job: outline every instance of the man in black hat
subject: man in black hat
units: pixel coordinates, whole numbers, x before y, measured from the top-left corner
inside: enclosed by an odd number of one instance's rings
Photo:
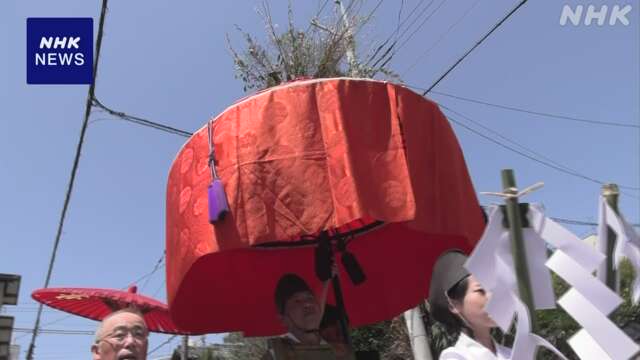
[[[317,299],[306,282],[300,277],[294,274],[285,274],[279,279],[275,292],[275,303],[279,318],[287,328],[288,333],[282,337],[269,340],[269,351],[263,356],[262,360],[317,359],[336,359],[335,354],[331,347],[321,338],[319,331],[320,322],[322,318],[323,308],[328,282],[325,285],[322,298],[322,305]]]
[[[321,340],[319,333],[319,326],[322,316],[320,304],[306,282],[301,278],[294,274],[285,274],[278,282],[275,293],[275,301],[279,317],[289,331],[288,336],[300,343],[314,345],[319,344]]]

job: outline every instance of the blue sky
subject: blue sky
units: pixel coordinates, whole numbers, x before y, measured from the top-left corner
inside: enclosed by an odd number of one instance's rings
[[[440,92],[515,107],[585,119],[640,125],[640,5],[638,1],[529,1],[434,89]],[[20,306],[3,309],[16,317],[16,327],[33,328],[36,307],[29,294],[43,284],[84,111],[87,85],[27,85],[25,69],[26,17],[94,17],[97,30],[100,1],[0,1],[0,104],[3,116],[0,122],[0,272],[22,274]],[[233,77],[233,65],[224,41],[227,32],[237,47],[243,46],[234,24],[251,33],[263,33],[264,27],[255,11],[259,1],[224,1],[164,2],[147,0],[132,2],[110,2],[96,88],[97,98],[111,108],[192,132],[243,95],[241,83]],[[53,275],[51,286],[122,288],[151,271],[164,251],[164,202],[166,179],[171,163],[185,138],[117,120],[100,111],[93,111]],[[433,93],[430,98],[557,162],[587,176],[636,188],[640,187],[640,131],[636,128],[602,126],[513,112],[462,101]],[[391,65],[408,85],[428,87],[476,41],[519,1],[446,1],[399,51]],[[544,180],[546,186],[527,200],[543,203],[551,216],[595,222],[600,185],[553,170],[505,149],[454,124],[477,191],[499,191],[501,168],[514,168],[520,187]],[[632,5],[628,24],[579,26],[558,24],[563,5]],[[39,335],[36,354],[38,359],[87,359],[91,337],[78,335]],[[396,28],[401,1],[384,0],[371,22],[358,35],[359,56],[363,57]],[[51,329],[93,330],[96,323],[47,309],[41,322]],[[640,191],[624,190],[619,206],[630,221],[640,223]],[[138,284],[143,293],[164,299],[164,267]],[[297,24],[305,28],[322,1],[293,1]],[[275,21],[285,27],[286,1],[271,1]],[[429,1],[405,0],[402,19],[417,5],[425,6]],[[30,336],[15,333],[24,355]],[[580,235],[587,235],[595,229],[583,226],[570,228]],[[150,349],[163,342],[167,336],[152,336]],[[169,354],[177,340],[152,355]],[[378,1],[364,1],[362,14],[373,8]],[[442,1],[434,0],[426,14],[437,8]],[[208,335],[207,341],[218,341],[220,336]],[[494,200],[480,196],[484,204]]]

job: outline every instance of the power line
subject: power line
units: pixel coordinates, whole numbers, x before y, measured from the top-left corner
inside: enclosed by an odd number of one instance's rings
[[[479,4],[480,0],[476,0],[471,7],[467,9],[457,21],[450,25],[448,29],[435,41],[431,47],[430,47],[417,57],[415,62],[402,72],[405,73],[411,70],[428,54],[456,27],[460,24],[475,7]]]
[[[400,30],[408,20],[412,18],[417,12],[417,10],[426,0],[421,0],[410,12],[404,20],[397,26],[395,31],[389,35],[375,51],[365,64],[366,67],[375,59],[383,48],[388,44],[391,39],[395,37],[395,40],[391,44],[382,54],[371,66],[373,68],[383,59],[390,53],[397,43],[404,35],[413,25],[429,8],[432,4],[434,0],[429,1],[429,3],[418,13],[410,24],[404,29],[402,33],[398,36]]]
[[[163,253],[156,263],[152,271],[135,282],[133,283],[137,283],[146,277],[145,281],[142,285],[140,289],[141,293],[144,288],[145,288],[149,281],[152,275],[156,273],[162,266],[164,262],[165,258],[166,251],[163,251]]]
[[[56,324],[70,318],[74,316],[73,314],[69,314],[62,317],[52,321],[43,324],[43,326],[47,326],[51,325]],[[16,341],[24,337],[29,335],[29,333],[26,333],[19,336],[15,339]],[[59,310],[57,311],[62,311],[60,310]]]
[[[559,170],[571,175],[579,177],[601,185],[603,185],[607,182],[596,179],[580,173],[580,172],[545,156],[531,149],[530,149],[515,141],[510,139],[496,131],[467,116],[444,105],[440,104],[441,107],[450,112],[462,117],[480,127],[490,132],[508,142],[524,150],[529,152],[535,156],[553,165],[556,170]],[[634,190],[640,190],[640,188],[636,187],[622,185],[618,185],[621,189]],[[626,195],[635,196],[625,193]]]
[[[378,66],[378,70],[384,68],[394,57],[398,52],[401,49],[405,46],[407,42],[411,40],[411,39],[441,7],[445,4],[446,0],[442,0],[436,8],[427,16],[424,19],[414,30],[399,46],[395,47],[391,53],[385,58],[384,56],[377,60],[372,67],[374,67],[383,59],[385,60]],[[399,39],[391,46],[394,47]],[[385,55],[389,52],[387,51]]]
[[[506,144],[503,143],[461,122],[450,115],[448,115],[448,119],[452,122],[493,143],[504,148],[531,160],[569,175],[601,185],[605,184],[605,182],[588,176],[568,169],[567,167],[560,166],[548,161],[542,160]],[[618,185],[621,188],[625,188],[633,190],[637,190],[639,188]],[[636,198],[633,194],[624,194]]]
[[[369,22],[375,13],[376,13],[383,2],[383,0],[379,0],[378,2],[370,12],[364,17],[363,18],[364,20],[357,24],[355,31],[354,33],[353,31],[352,37],[355,37],[364,26],[365,25]]]
[[[423,96],[430,92],[437,85],[452,71],[473,51],[483,42],[512,15],[523,5],[527,2],[527,0],[523,0],[515,7],[504,17],[491,29],[472,47],[459,59],[439,78],[422,94]]]
[[[549,218],[557,222],[562,223],[574,225],[587,226],[597,227],[599,225],[598,223],[585,221],[571,219],[552,217]],[[631,223],[630,225],[634,227],[640,227],[640,223]]]
[[[158,350],[168,344],[175,339],[178,335],[174,335],[170,337],[166,340],[166,341],[157,346],[153,349],[149,351],[147,355],[150,355]]]
[[[431,93],[473,103],[518,112],[552,118],[561,119],[585,123],[599,125],[622,127],[629,128],[640,128],[640,125],[612,122],[600,121],[568,116],[548,113],[509,106],[498,104],[488,102],[469,98],[437,91],[431,91]]]
[[[155,298],[159,295],[160,291],[165,288],[166,283],[166,279],[163,279],[163,281],[160,286],[159,285],[153,293],[152,292],[152,297]]]
[[[150,277],[161,268],[163,264],[162,264],[165,258],[165,251],[156,263],[153,269],[148,273],[129,283],[130,284],[135,284]],[[42,326],[48,326],[56,324],[66,320],[74,316],[74,314],[68,314],[62,317],[46,323]],[[47,309],[43,309],[44,312],[58,312],[63,310],[51,309],[52,310]],[[18,340],[28,335],[28,332],[17,337],[16,340]],[[157,289],[154,294],[156,294],[161,289]],[[43,304],[41,304],[36,308],[40,309],[38,308]],[[26,310],[22,312],[31,312]],[[127,289],[125,287],[121,289]],[[164,281],[162,286],[164,286]],[[146,283],[142,286],[146,285]]]
[[[599,225],[598,223],[579,220],[563,218],[559,217],[548,217],[552,220],[556,222],[565,224],[583,226],[597,227]],[[633,223],[629,225],[636,227],[640,227],[640,224],[636,223]],[[485,209],[489,206],[480,206],[484,209]]]
[[[549,162],[568,171],[575,172],[577,173],[577,171],[555,161],[531,149],[526,147],[519,143],[509,138],[481,123],[472,119],[469,117],[440,103],[439,105],[444,109],[455,114],[480,127],[485,130],[519,148],[532,154],[537,157]]]
[[[316,14],[312,19],[309,24],[306,30],[305,29],[305,34],[307,34],[311,28],[314,20],[318,18],[323,11],[326,6],[327,5],[329,0],[325,0],[321,7],[319,9],[316,13]]]
[[[427,22],[446,2],[446,0],[443,0],[427,17],[423,20],[417,28],[415,28],[413,32],[395,49],[394,50],[394,55],[409,41],[410,41],[413,37]]]
[[[101,109],[112,115],[129,122],[163,131],[169,133],[185,137],[191,137],[193,133],[183,130],[166,125],[155,122],[135,116],[129,115],[123,112],[116,111],[102,104],[97,98],[93,98],[93,103],[96,107]]]
[[[401,23],[401,18],[405,3],[405,0],[401,0],[401,3],[399,9],[397,19],[397,21],[396,34],[398,30],[399,32],[400,21]]]
[[[93,67],[92,81],[89,88],[86,102],[84,119],[82,125],[70,177],[60,218],[47,273],[44,288],[48,288],[50,281],[52,272],[68,208],[76,176],[82,149],[90,115],[92,106],[92,101],[94,97],[102,39],[103,36],[104,22],[107,9],[107,0],[103,0],[97,37],[96,48],[96,55]],[[28,360],[33,360],[34,349],[42,312],[43,305],[40,303],[33,331],[26,358]]]
[[[37,329],[38,333],[47,334],[70,335],[94,335],[95,333],[94,331],[80,330],[75,330],[53,329]],[[36,329],[22,328],[13,328],[13,331],[18,332],[27,333],[31,333]]]

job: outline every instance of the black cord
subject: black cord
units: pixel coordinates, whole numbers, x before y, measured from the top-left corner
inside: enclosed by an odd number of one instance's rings
[[[491,103],[489,102],[473,99],[451,94],[436,91],[432,91],[431,93],[464,101],[498,108],[513,111],[547,117],[567,120],[592,124],[597,125],[613,126],[631,128],[640,128],[640,125],[612,122],[600,121],[568,116],[530,110],[509,106]]]
[[[123,112],[119,112],[112,109],[108,107],[103,104],[96,98],[94,98],[93,101],[94,106],[108,113],[121,119],[129,122],[163,131],[169,133],[185,137],[191,137],[193,133],[183,130],[166,125],[155,122],[135,116],[129,115]]]
[[[486,34],[457,61],[434,83],[422,94],[423,96],[430,92],[437,85],[452,71],[473,51],[510,17],[512,15],[523,5],[527,2],[527,0],[523,0],[515,7],[504,17]]]
[[[96,45],[96,55],[93,67],[93,78],[89,88],[86,102],[84,119],[82,125],[70,177],[60,218],[46,277],[44,288],[47,288],[49,285],[55,260],[65,221],[66,215],[70,201],[79,163],[91,111],[93,98],[94,98],[100,53],[103,35],[104,24],[107,8],[107,0],[103,0]],[[42,312],[43,305],[40,303],[34,326],[32,338],[28,349],[26,359],[33,360],[36,338],[38,333]]]

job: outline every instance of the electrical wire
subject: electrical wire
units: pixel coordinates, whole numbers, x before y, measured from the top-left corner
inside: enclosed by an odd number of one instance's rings
[[[308,33],[312,26],[314,20],[318,20],[317,19],[323,11],[326,6],[327,5],[329,0],[325,0],[321,7],[319,9],[316,13],[317,14],[313,17],[312,18],[306,30],[305,29],[305,34],[309,34]]]
[[[153,269],[148,273],[140,277],[132,282],[132,284],[136,284],[145,279],[145,283],[141,286],[140,290],[145,289],[143,288],[147,285],[148,281],[152,275],[156,273],[164,264],[164,262],[166,258],[166,251],[165,249],[160,257],[156,262]]]
[[[38,332],[44,334],[72,335],[94,335],[95,333],[94,331],[80,330],[74,330],[52,329],[46,329],[40,328],[42,329],[38,329]],[[28,333],[32,333],[35,329],[25,328],[20,328],[16,327],[12,330],[16,332]]]
[[[78,168],[81,154],[92,106],[92,102],[95,92],[95,86],[97,77],[99,60],[103,35],[104,24],[107,8],[107,0],[103,0],[97,37],[96,48],[96,56],[93,65],[92,81],[89,88],[85,108],[85,113],[78,142],[68,185],[55,239],[45,281],[44,288],[47,288],[49,285],[66,217],[67,210],[68,210]],[[34,349],[41,317],[42,313],[42,304],[40,304],[33,330],[31,341],[28,348],[26,359],[33,360]]]
[[[480,0],[476,0],[462,15],[456,22],[452,23],[449,27],[432,45],[416,58],[415,62],[403,71],[402,74],[406,73],[410,71],[440,43],[443,40],[452,32],[454,28],[458,26],[467,16],[480,2]]]
[[[537,157],[549,162],[568,171],[575,172],[577,173],[577,171],[555,161],[513,140],[496,131],[481,123],[457,111],[452,109],[441,103],[440,102],[440,107],[463,118],[477,126],[489,132],[507,142],[519,148],[532,154]]]
[[[625,123],[611,122],[594,120],[563,115],[554,114],[509,106],[487,102],[479,100],[446,93],[437,91],[431,91],[431,93],[468,102],[474,103],[497,108],[518,112],[557,119],[562,119],[572,121],[597,125],[611,126],[629,128],[640,128],[640,125],[629,124]]]
[[[170,337],[165,341],[157,346],[153,349],[149,351],[147,355],[150,355],[158,350],[168,344],[175,339],[178,335],[174,335]]]
[[[394,53],[392,56],[394,55],[409,42],[418,31],[426,24],[428,20],[432,18],[435,14],[446,2],[446,0],[442,0],[439,4],[420,24],[395,50],[394,48]]]
[[[371,68],[375,67],[378,63],[390,53],[397,43],[406,33],[413,25],[428,9],[432,4],[434,0],[429,1],[429,2],[418,14],[417,10],[426,0],[421,0],[410,12],[404,20],[397,26],[395,31],[386,38],[378,47],[366,62],[364,66],[368,66],[372,63]],[[373,62],[382,50],[395,36],[395,40],[386,49],[378,59]],[[398,35],[399,31],[412,17],[414,17],[413,21],[404,29],[400,35]]]
[[[473,46],[461,57],[430,86],[427,89],[422,95],[424,96],[428,93],[436,86],[452,71],[472,52],[480,45],[496,30],[510,17],[521,7],[529,0],[521,0],[521,2],[516,6],[504,17],[495,25]]]
[[[93,101],[94,106],[108,113],[113,116],[117,117],[123,120],[162,131],[184,137],[191,137],[193,133],[173,127],[155,122],[139,117],[126,114],[126,113],[117,111],[110,108],[101,103],[97,98],[94,98]]]
[[[551,168],[569,175],[601,185],[605,185],[605,182],[580,173],[568,170],[564,167],[556,165],[554,163],[540,159],[527,153],[517,149],[512,146],[503,143],[463,123],[450,115],[448,115],[448,120],[457,125],[497,145],[529,159]],[[639,188],[617,185],[621,188],[625,188],[635,190]],[[625,193],[624,194],[637,199],[636,195]]]

